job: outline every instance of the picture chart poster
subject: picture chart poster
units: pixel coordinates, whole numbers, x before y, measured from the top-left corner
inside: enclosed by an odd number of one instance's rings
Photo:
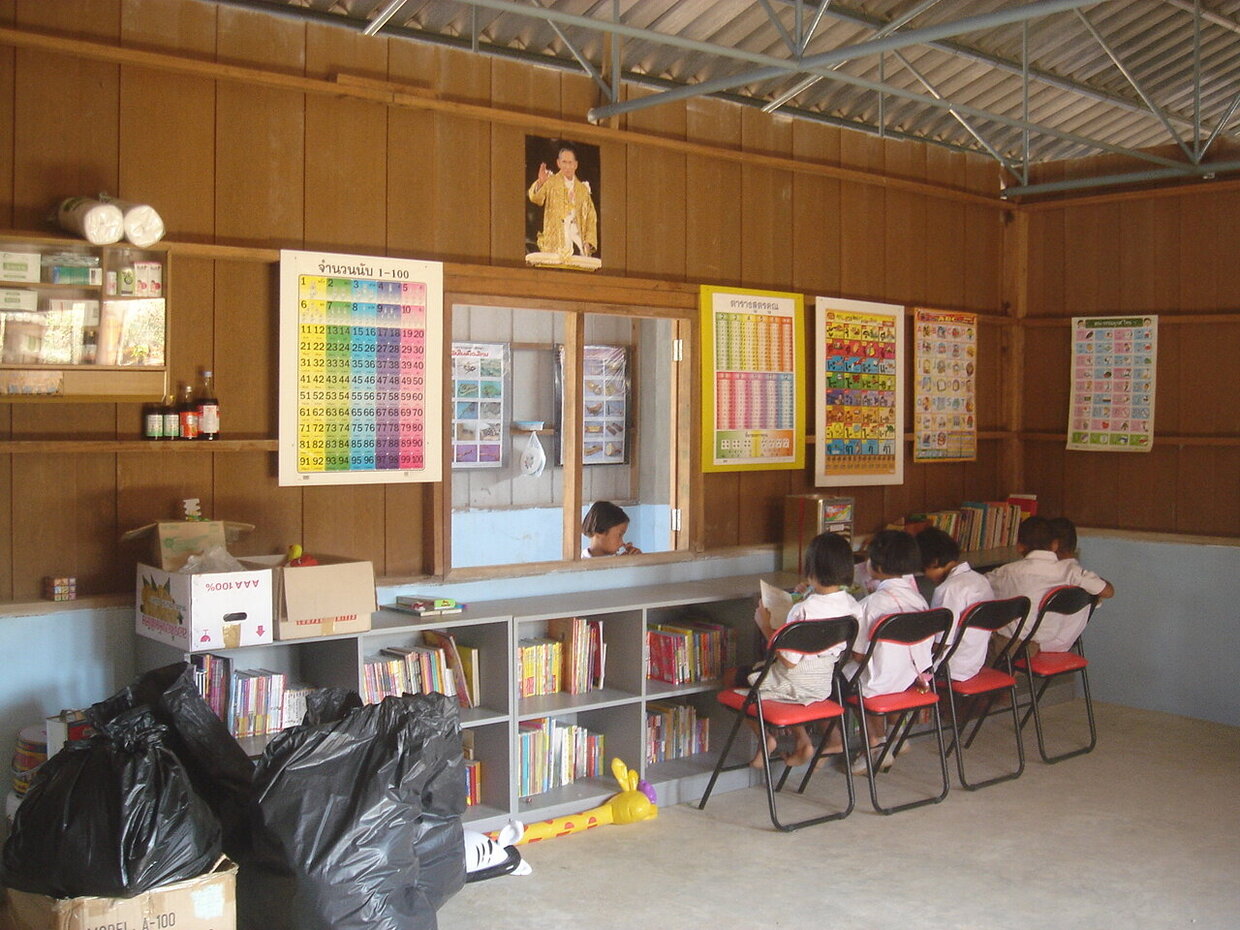
[[[803,297],[798,294],[702,286],[700,294],[703,357],[702,372],[703,423],[702,471],[709,472],[803,468],[805,445],[804,380],[805,376]]]
[[[817,486],[900,484],[903,479],[903,365],[904,347],[903,306],[818,296],[815,341],[817,356],[816,385],[817,405],[815,456],[815,482]]]
[[[914,320],[914,461],[958,462],[975,460],[977,444],[975,382],[977,367],[977,318],[976,314],[916,309]]]
[[[621,464],[627,462],[627,429],[629,421],[629,391],[628,350],[623,346],[586,345],[583,349],[582,365],[583,387],[582,464]]]
[[[1155,380],[1157,358],[1157,316],[1135,316],[1131,317],[1073,317],[1072,322],[1072,376],[1067,449],[1071,450],[1147,452],[1153,447]]]
[[[394,258],[283,250],[280,262],[280,374],[279,483],[287,485],[424,482],[441,480],[443,408],[442,389],[442,264]]]
[[[503,344],[454,343],[451,348],[453,399],[452,464],[457,467],[500,467],[503,463],[503,431],[505,420],[505,386],[507,346]]]

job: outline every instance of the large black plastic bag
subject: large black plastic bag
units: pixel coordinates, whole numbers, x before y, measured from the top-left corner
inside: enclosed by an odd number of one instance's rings
[[[437,694],[386,698],[381,704],[362,706],[354,693],[330,690],[315,695],[303,725],[284,731],[270,743],[256,771],[252,853],[243,861],[238,880],[238,913],[241,930],[434,930],[436,909],[464,884],[464,849],[460,818],[466,806],[457,701]]]
[[[168,727],[167,744],[185,767],[197,792],[213,810],[223,826],[223,850],[238,862],[248,847],[249,807],[252,798],[254,765],[223,722],[212,710],[195,686],[192,666],[185,661],[147,672],[111,697],[88,708],[88,719],[96,727],[135,707],[148,706],[158,722]]]
[[[209,807],[198,797],[182,764],[164,743],[166,730],[145,707],[119,714],[90,739],[71,743],[41,766],[38,777],[15,814],[13,830],[3,850],[3,884],[18,890],[61,898],[85,896],[131,897],[157,886],[197,876],[213,867],[221,852],[221,826]]]

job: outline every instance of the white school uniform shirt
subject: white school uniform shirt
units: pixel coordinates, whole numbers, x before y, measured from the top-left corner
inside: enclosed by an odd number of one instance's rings
[[[795,603],[789,611],[785,625],[798,621],[828,619],[849,616],[856,617],[861,626],[862,609],[858,602],[846,591],[841,590],[825,594],[812,592],[799,602]],[[780,649],[779,656],[793,665],[797,665],[806,654],[790,650]],[[843,651],[843,644],[814,654],[821,657],[838,657]]]
[[[913,684],[918,674],[930,668],[933,644],[930,639],[911,646],[879,643],[860,681],[863,696],[867,697],[905,690]],[[926,610],[928,606],[919,592],[913,575],[880,580],[876,590],[860,602],[863,621],[853,650],[864,654],[870,643],[869,633],[876,621],[883,616],[894,613]]]
[[[995,599],[991,585],[985,576],[973,570],[967,561],[960,561],[949,573],[935,590],[930,603],[931,608],[943,607],[952,611],[953,621],[950,637],[954,638],[957,634],[961,618],[966,610],[975,603]],[[975,676],[985,663],[990,635],[987,630],[969,629],[951,659],[951,678],[956,681],[963,681]]]
[[[1084,569],[1076,559],[1059,560],[1055,553],[1047,550],[1032,550],[1023,559],[1001,566],[989,574],[989,579],[997,599],[1024,595],[1031,599],[1031,624],[1042,597],[1053,587],[1064,585],[1079,586],[1091,594],[1100,594],[1106,587],[1107,582],[1095,573]],[[1043,652],[1067,652],[1083,631],[1089,612],[1087,608],[1073,615],[1047,614],[1034,638]],[[998,632],[1010,637],[1015,625],[1009,624]]]

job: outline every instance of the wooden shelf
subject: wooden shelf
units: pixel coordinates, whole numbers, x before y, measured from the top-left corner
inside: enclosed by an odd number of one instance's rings
[[[196,440],[78,440],[68,439],[46,440],[0,440],[0,454],[95,453],[118,453],[189,454],[197,453],[274,452],[278,450],[278,440],[261,438],[204,441]]]

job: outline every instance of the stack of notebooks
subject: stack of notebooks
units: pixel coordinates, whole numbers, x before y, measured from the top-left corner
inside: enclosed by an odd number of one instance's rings
[[[604,736],[577,725],[559,722],[551,718],[536,718],[521,723],[519,727],[519,752],[518,795],[528,797],[570,784],[580,778],[599,777],[604,771]]]
[[[648,646],[647,678],[677,685],[720,679],[727,670],[735,665],[736,646],[735,631],[726,625],[704,620],[689,619],[681,623],[653,625],[647,630]]]
[[[709,751],[709,718],[698,718],[695,706],[678,703],[650,702],[646,709],[646,762],[650,764],[682,758]]]

